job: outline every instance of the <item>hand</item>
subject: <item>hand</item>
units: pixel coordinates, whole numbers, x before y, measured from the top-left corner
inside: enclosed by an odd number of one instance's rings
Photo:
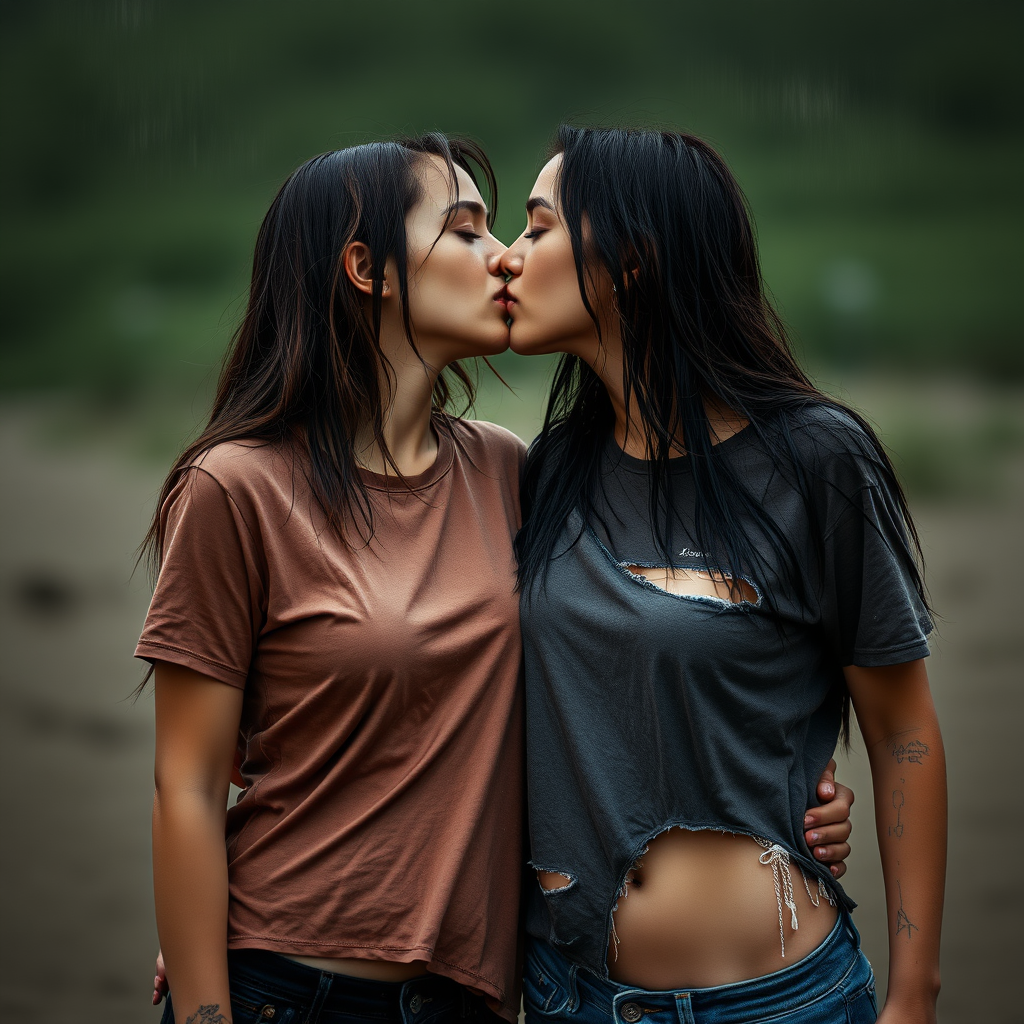
[[[154,979],[154,989],[152,999],[153,1005],[158,1005],[169,992],[169,988],[166,977],[166,971],[162,954],[162,951],[158,951],[156,962],[156,973]]]
[[[828,865],[834,878],[840,879],[846,872],[845,861],[851,851],[848,840],[852,831],[852,824],[849,818],[855,795],[851,789],[835,782],[836,761],[832,759],[819,780],[816,792],[821,805],[808,809],[804,820],[805,840],[814,858]]]

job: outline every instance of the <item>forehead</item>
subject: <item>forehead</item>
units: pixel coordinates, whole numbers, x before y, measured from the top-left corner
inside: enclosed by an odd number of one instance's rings
[[[549,160],[541,170],[531,192],[531,196],[537,196],[545,198],[554,205],[556,180],[562,159],[560,153]]]
[[[419,160],[416,169],[423,191],[419,204],[430,206],[439,211],[446,210],[453,201],[474,201],[484,205],[481,194],[468,173],[461,167],[455,166],[455,181],[457,196],[453,198],[451,190],[451,178],[449,170],[441,157],[430,154]]]

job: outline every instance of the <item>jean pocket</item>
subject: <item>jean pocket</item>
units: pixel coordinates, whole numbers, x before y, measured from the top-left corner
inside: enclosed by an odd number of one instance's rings
[[[275,1024],[289,1024],[293,1016],[292,1007],[282,1005],[280,1000],[275,999],[259,987],[249,984],[244,980],[236,977],[231,979],[230,988],[232,1015],[233,1024]]]
[[[231,1003],[231,1012],[233,1024],[265,1024],[273,1018],[274,1024],[289,1024],[292,1018],[289,1011],[282,1015],[275,1006],[274,1012],[269,1018],[264,1011],[274,1005],[263,1002],[256,1003],[244,998],[240,999],[236,997],[235,986],[232,986]],[[183,1024],[176,1017],[172,1003],[171,998],[167,997],[161,1019],[161,1024]],[[218,1019],[220,1009],[219,1005],[209,1019]]]
[[[523,981],[523,995],[525,1007],[531,1015],[552,1016],[564,1009],[569,999],[569,992],[560,984],[533,958],[527,958]]]
[[[872,1024],[876,1021],[878,1013],[874,982],[872,981],[856,991],[846,994],[847,1024]]]
[[[774,1011],[760,1016],[742,1018],[750,1024],[848,1024],[848,1006],[841,991],[837,988],[820,997],[808,1002],[797,999],[781,1002]]]

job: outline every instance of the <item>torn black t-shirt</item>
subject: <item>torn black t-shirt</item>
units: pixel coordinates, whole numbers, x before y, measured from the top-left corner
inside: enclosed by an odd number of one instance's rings
[[[838,739],[844,686],[842,667],[898,664],[926,656],[931,622],[913,581],[913,558],[898,505],[863,429],[843,411],[820,403],[791,414],[788,425],[809,483],[810,506],[795,484],[792,467],[777,468],[750,426],[715,447],[785,534],[804,586],[792,587],[792,566],[775,566],[771,549],[762,545],[759,578],[721,563],[715,552],[702,552],[691,533],[695,484],[688,456],[672,460],[670,478],[674,508],[672,566],[701,571],[707,563],[748,580],[759,600],[735,602],[666,592],[626,567],[667,565],[650,518],[648,463],[627,456],[608,439],[589,522],[572,512],[544,577],[524,592],[521,611],[525,655],[531,864],[538,870],[562,873],[570,884],[552,892],[531,886],[526,926],[531,935],[550,941],[574,961],[604,977],[612,911],[631,866],[653,836],[670,826],[744,833],[780,845],[809,877],[821,879],[847,908],[854,906],[824,866],[812,858],[803,838],[803,816]]]

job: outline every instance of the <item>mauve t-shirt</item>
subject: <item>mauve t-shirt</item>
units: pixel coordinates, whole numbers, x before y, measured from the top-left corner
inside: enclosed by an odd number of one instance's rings
[[[440,449],[433,467],[403,484],[364,472],[372,499],[375,533],[369,545],[354,538],[348,547],[324,525],[293,447],[246,442],[219,444],[183,473],[160,512],[166,537],[160,574],[136,656],[171,662],[244,690],[240,737],[246,786],[227,816],[229,887],[228,946],[302,955],[429,963],[429,968],[495,1000],[510,1021],[518,1010],[517,935],[521,866],[523,735],[520,681],[521,650],[512,540],[519,523],[518,481],[524,446],[516,436],[493,424],[445,419],[436,423]]]

